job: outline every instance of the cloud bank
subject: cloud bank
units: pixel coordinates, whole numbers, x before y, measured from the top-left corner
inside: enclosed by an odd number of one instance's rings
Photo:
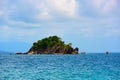
[[[90,36],[103,36],[107,34],[107,35],[112,36],[117,35],[115,36],[120,36],[119,32],[120,28],[119,29],[120,22],[119,24],[120,18],[120,11],[118,10],[120,6],[119,5],[120,1],[118,0],[90,0],[92,1],[84,0],[79,1],[77,0],[32,0],[19,0],[12,2],[14,1],[8,0],[0,0],[0,31],[2,37],[7,36],[7,38],[14,37],[18,36],[16,37],[20,38],[22,36],[26,37],[31,36],[38,35],[36,34],[54,35],[54,34],[58,35],[65,36],[73,34],[75,35]],[[74,30],[74,33],[70,33],[73,32]],[[38,37],[39,39],[39,36],[35,36]]]

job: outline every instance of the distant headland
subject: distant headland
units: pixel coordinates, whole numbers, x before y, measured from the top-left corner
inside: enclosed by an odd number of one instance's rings
[[[50,36],[48,37],[47,37],[37,41],[38,42],[34,42],[32,47],[27,51],[29,52],[23,53],[26,54],[78,54],[79,49],[77,46],[75,49],[72,47],[72,43],[65,44],[64,41],[62,41],[60,37],[56,36]],[[15,54],[23,54],[22,52],[18,52]]]

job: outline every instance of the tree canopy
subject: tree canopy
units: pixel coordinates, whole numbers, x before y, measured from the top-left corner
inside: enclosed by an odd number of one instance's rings
[[[71,47],[72,43],[66,44],[65,45],[64,41],[62,41],[60,37],[56,36],[51,36],[46,38],[36,41],[38,42],[33,43],[33,49],[35,49],[36,50],[40,48],[45,50],[46,49],[50,47],[57,46],[65,48],[70,47]]]

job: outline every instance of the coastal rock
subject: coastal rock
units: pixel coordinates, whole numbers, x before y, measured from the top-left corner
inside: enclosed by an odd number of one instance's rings
[[[16,52],[16,54],[24,54],[21,52]]]
[[[79,48],[76,47],[75,49],[71,47],[73,46],[71,46],[72,44],[71,43],[67,44],[63,43],[65,42],[61,40],[62,39],[57,36],[51,36],[46,38],[45,38],[41,40],[36,41],[38,42],[33,43],[33,46],[31,47],[27,53],[28,54],[78,54]]]

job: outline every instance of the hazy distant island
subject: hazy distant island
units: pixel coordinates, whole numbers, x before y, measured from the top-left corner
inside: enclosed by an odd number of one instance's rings
[[[65,44],[64,41],[62,41],[60,37],[56,36],[51,36],[47,37],[37,41],[38,42],[34,42],[32,47],[28,50],[29,51],[24,54],[78,54],[79,49],[77,46],[75,49],[72,47],[72,43]],[[21,52],[17,52],[19,53],[15,53],[18,54],[23,54]]]

